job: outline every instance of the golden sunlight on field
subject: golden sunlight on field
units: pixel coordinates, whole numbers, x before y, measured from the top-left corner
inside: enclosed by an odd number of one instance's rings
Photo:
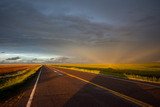
[[[160,63],[152,63],[148,64],[56,64],[52,66],[54,66],[77,71],[92,73],[97,74],[101,74],[113,76],[121,78],[134,79],[144,81],[160,83]]]
[[[0,66],[0,75],[2,74],[11,73],[15,73],[13,72],[24,70],[38,65],[30,64],[31,65],[27,64],[3,64],[1,65]]]

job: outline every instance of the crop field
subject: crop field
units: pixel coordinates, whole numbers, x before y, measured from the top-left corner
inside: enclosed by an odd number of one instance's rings
[[[24,82],[26,80],[31,76],[35,74],[38,70],[40,67],[40,65],[33,65],[35,64],[29,65],[25,65],[21,64],[23,65],[17,64],[19,65],[14,65],[10,64],[12,65],[0,65],[0,94],[3,94],[4,91],[13,87]]]
[[[98,74],[102,74],[117,77],[121,78],[134,79],[142,81],[153,82],[160,83],[160,63],[152,63],[148,64],[56,64],[51,66],[54,66],[59,67],[67,69],[71,69],[77,71],[93,73]]]
[[[29,68],[32,67],[37,66],[35,65],[31,64],[33,65],[21,64],[1,64],[0,67],[0,75],[4,75],[10,73],[14,73],[18,71],[24,70]]]

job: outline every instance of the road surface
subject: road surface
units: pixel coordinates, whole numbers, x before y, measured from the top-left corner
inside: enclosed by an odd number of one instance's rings
[[[34,80],[27,86],[26,86],[24,90],[17,95],[3,103],[1,106],[8,107],[8,106],[27,107],[118,107],[128,107],[151,106],[160,106],[160,85],[140,82],[121,79],[88,73],[81,72],[70,70],[60,68],[56,68],[49,66],[42,66],[42,67]]]

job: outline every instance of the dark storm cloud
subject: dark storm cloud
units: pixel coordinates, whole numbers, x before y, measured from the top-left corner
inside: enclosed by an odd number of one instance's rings
[[[25,61],[27,62],[25,63],[41,63],[45,61],[43,60],[38,58],[34,58],[30,60]]]
[[[51,58],[48,60],[44,62],[46,63],[72,63],[73,62],[73,58],[66,57],[62,56],[64,57]],[[75,61],[74,60],[74,62],[75,62]]]
[[[68,62],[66,61],[70,58],[66,57],[58,57],[60,58],[56,58],[54,61],[57,63],[63,63]]]
[[[7,60],[17,60],[21,59],[21,58],[17,56],[18,57],[13,57],[5,59]]]
[[[116,58],[120,61],[129,52],[133,53],[136,49],[136,54],[140,54],[144,52],[148,52],[149,49],[153,49],[148,56],[153,57],[148,60],[159,58],[158,54],[160,54],[158,50],[160,50],[160,35],[160,2],[157,0],[153,1],[149,0],[133,0],[135,1],[125,0],[121,1],[117,0],[62,0],[59,1],[55,0],[14,0],[0,0],[0,45],[1,51],[9,51],[17,53],[20,52],[35,53],[39,54],[39,53],[63,55],[83,57],[86,58],[90,56],[85,54],[88,50],[93,53],[92,57],[96,57],[98,58],[93,60],[101,59],[108,60],[115,54],[118,53],[122,56]],[[101,56],[107,56],[105,58]],[[157,58],[153,58],[154,55]],[[84,52],[82,51],[87,50]]]
[[[33,59],[31,60],[33,61],[37,61],[39,59],[35,58]]]
[[[54,60],[56,58],[50,58],[50,60]]]
[[[59,45],[67,43],[73,43],[78,41],[80,42],[89,38],[91,38],[90,35],[94,36],[98,36],[99,35],[104,36],[106,32],[109,28],[107,25],[102,25],[98,23],[91,23],[89,20],[82,17],[61,15],[62,16],[55,16],[47,17],[41,14],[31,7],[29,8],[28,6],[24,5],[22,9],[21,5],[20,7],[12,7],[8,12],[4,11],[4,16],[8,16],[1,19],[6,27],[7,28],[2,27],[1,38],[1,44],[5,46],[5,45],[9,45],[16,46],[20,44],[25,46],[28,45],[32,45],[41,43],[45,45],[48,45],[44,42],[55,41],[51,43],[53,44],[51,45]],[[17,2],[18,6],[22,4],[22,3]],[[29,11],[30,15],[25,14]],[[24,11],[24,13],[22,12],[20,11]],[[7,22],[10,21],[11,23]],[[36,19],[36,20],[33,19],[37,18]]]

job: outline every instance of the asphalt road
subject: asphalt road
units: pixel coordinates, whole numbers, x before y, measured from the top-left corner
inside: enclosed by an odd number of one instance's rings
[[[127,107],[148,106],[160,106],[160,85],[140,82],[121,79],[88,73],[81,72],[70,70],[59,68],[55,68],[47,66],[42,66],[42,67],[34,80],[20,93],[16,96],[10,99],[3,104],[3,106],[11,106],[26,107],[24,106],[31,107]]]

